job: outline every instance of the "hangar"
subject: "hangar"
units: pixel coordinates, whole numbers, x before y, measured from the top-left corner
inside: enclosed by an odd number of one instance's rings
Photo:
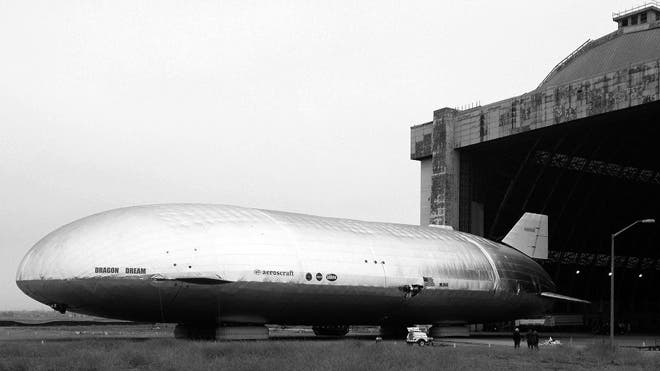
[[[553,312],[581,314],[585,325],[597,330],[609,321],[610,247],[611,235],[637,220],[660,217],[660,4],[653,1],[630,11],[612,14],[618,30],[595,40],[588,40],[554,67],[535,90],[491,104],[463,109],[442,108],[433,112],[433,121],[411,127],[411,159],[421,162],[421,224],[450,225],[455,229],[499,240],[525,211],[548,214],[550,222],[550,258],[540,262],[565,294],[591,300],[591,306],[558,302]],[[615,239],[615,318],[636,330],[660,330],[660,224],[638,224]]]

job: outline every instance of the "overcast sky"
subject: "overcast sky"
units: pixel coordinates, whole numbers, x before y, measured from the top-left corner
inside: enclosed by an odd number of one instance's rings
[[[129,205],[176,202],[220,203],[329,216],[415,224],[419,223],[419,163],[409,159],[409,126],[431,121],[433,109],[465,105],[478,100],[485,104],[533,90],[554,65],[589,38],[598,38],[616,29],[610,13],[638,4],[630,1],[352,1],[16,1],[0,0],[0,310],[47,308],[19,292],[14,281],[20,259],[35,242],[55,228],[93,213]]]

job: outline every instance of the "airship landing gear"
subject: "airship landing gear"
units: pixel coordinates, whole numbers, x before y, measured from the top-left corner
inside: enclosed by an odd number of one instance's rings
[[[229,325],[225,324],[218,325],[214,324],[178,324],[175,328],[174,332],[175,338],[179,339],[202,340],[216,340],[220,341],[229,340],[267,340],[269,336],[269,331],[267,327],[263,325],[237,325],[233,324]]]
[[[349,325],[323,325],[321,326],[313,326],[312,328],[315,335],[320,336],[326,336],[341,337],[346,335],[349,331]]]

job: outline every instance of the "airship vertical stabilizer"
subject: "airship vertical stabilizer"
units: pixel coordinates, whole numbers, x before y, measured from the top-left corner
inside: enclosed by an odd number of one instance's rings
[[[530,257],[538,259],[548,259],[548,215],[529,213],[526,212],[505,237],[502,241],[508,245],[520,251]]]

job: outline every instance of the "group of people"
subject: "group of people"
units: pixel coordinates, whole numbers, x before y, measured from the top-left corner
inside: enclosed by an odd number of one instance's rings
[[[526,341],[529,349],[534,349],[538,350],[539,339],[539,335],[537,331],[530,329],[526,335]],[[522,337],[522,335],[517,327],[513,333],[514,348],[519,348]]]

